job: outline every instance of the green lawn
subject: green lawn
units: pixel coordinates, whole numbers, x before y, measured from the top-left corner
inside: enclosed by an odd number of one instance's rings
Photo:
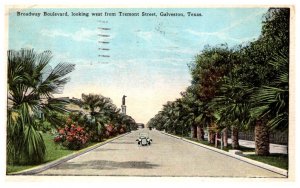
[[[36,166],[32,165],[34,166],[26,165],[13,165],[15,166],[11,165],[7,165],[6,171],[7,175],[9,173],[21,171],[27,169],[34,167]]]
[[[58,159],[62,157],[73,153],[77,151],[71,150],[69,150],[60,146],[60,145],[54,143],[53,139],[53,135],[52,135],[49,133],[44,133],[43,136],[45,142],[46,148],[46,157],[44,163],[45,163]],[[31,168],[39,165],[7,165],[7,173],[15,172]]]
[[[239,146],[238,150],[242,151],[243,152],[255,152],[255,149],[253,148],[243,146]],[[228,151],[233,149],[232,148],[231,144],[228,144],[228,146],[223,148],[224,151]]]
[[[265,156],[251,155],[246,155],[246,157],[254,160],[258,161],[274,166],[284,169],[288,170],[288,155],[286,154],[277,154],[273,153],[275,154],[270,154],[269,156]]]
[[[45,163],[51,161],[55,160],[62,157],[70,154],[75,152],[77,151],[71,150],[69,150],[64,147],[60,146],[59,144],[55,144],[53,140],[53,135],[49,134],[43,134],[43,137],[45,141],[46,147],[46,154]]]
[[[43,138],[45,142],[46,148],[46,155],[45,160],[43,163],[36,165],[7,165],[6,170],[8,175],[8,173],[10,173],[20,171],[38,166],[45,163],[50,162],[65,156],[69,155],[73,153],[78,152],[78,150],[69,150],[57,144],[53,141],[54,136],[50,133],[43,133]],[[84,149],[88,147],[92,146],[99,143],[100,142],[90,142]],[[106,139],[102,140],[105,141]]]

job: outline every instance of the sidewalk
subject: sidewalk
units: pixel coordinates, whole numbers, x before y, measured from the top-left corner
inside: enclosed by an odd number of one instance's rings
[[[285,145],[274,144],[270,144],[270,153],[274,153],[287,154],[288,147]],[[253,148],[255,148],[255,144],[254,141],[240,140],[239,139],[239,144],[242,146]],[[231,140],[229,137],[228,142],[229,143],[231,144]]]

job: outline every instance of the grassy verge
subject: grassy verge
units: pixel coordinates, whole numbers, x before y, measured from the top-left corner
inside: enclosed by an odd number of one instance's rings
[[[194,139],[187,137],[184,138],[188,139],[202,144],[216,148],[214,144],[212,144],[205,140],[203,141],[199,141],[196,139]],[[242,151],[243,152],[255,152],[255,149],[253,148],[242,146],[240,146],[238,150]],[[228,151],[232,149],[232,148],[231,144],[227,144],[229,145],[227,147],[223,147],[223,149],[221,150]],[[219,144],[217,148],[220,149],[221,149],[220,146]]]
[[[267,156],[250,155],[246,155],[245,157],[258,161],[274,166],[280,168],[287,170],[288,168],[288,155],[286,154],[278,154],[274,153]]]
[[[69,150],[59,145],[54,143],[53,138],[53,136],[49,133],[44,133],[43,136],[45,142],[46,148],[46,155],[45,160],[43,163],[36,165],[7,165],[6,170],[7,173],[10,173],[20,171],[38,166],[45,163],[50,162],[55,160],[73,153],[78,152],[74,150]],[[98,143],[90,143],[87,147],[91,146]]]
[[[259,156],[254,154],[246,155],[244,156],[253,160],[254,160],[280,168],[287,170],[288,170],[288,155],[286,154],[281,154],[273,153],[268,156]],[[202,144],[216,148],[214,144],[210,144],[209,142],[205,140],[203,141],[199,141],[196,139],[188,137],[183,137],[185,138]],[[242,151],[243,152],[255,152],[255,150],[256,149],[243,146],[240,146],[238,150]],[[231,148],[232,150],[231,144],[228,144],[228,146],[223,148],[223,150],[228,152]],[[220,149],[220,145],[219,147],[216,149]],[[180,135],[175,135],[178,136]]]

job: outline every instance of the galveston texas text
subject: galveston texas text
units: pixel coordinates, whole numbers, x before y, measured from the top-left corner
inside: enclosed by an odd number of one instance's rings
[[[58,16],[63,17],[70,16],[87,17],[92,16],[96,17],[109,16],[135,17],[140,16],[145,16],[155,17],[159,16],[166,17],[185,17],[183,16],[196,17],[201,16],[203,15],[199,12],[121,12],[123,11],[115,12],[45,12],[47,11],[41,12],[22,12],[18,11],[17,13],[16,11],[17,16],[39,17],[46,16]]]

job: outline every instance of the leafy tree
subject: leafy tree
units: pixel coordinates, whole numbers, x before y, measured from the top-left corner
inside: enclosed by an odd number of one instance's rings
[[[191,67],[191,72],[193,80],[191,85],[195,85],[196,90],[198,98],[202,104],[202,113],[197,118],[198,121],[208,129],[209,135],[209,142],[214,144],[215,138],[215,132],[220,129],[220,125],[216,125],[216,120],[215,113],[218,109],[213,108],[214,106],[210,104],[215,97],[219,94],[222,83],[223,77],[227,75],[231,70],[233,66],[240,63],[240,59],[238,55],[238,50],[230,49],[225,45],[221,45],[223,46],[213,48],[209,47],[203,50],[201,54],[197,56],[195,62]]]

